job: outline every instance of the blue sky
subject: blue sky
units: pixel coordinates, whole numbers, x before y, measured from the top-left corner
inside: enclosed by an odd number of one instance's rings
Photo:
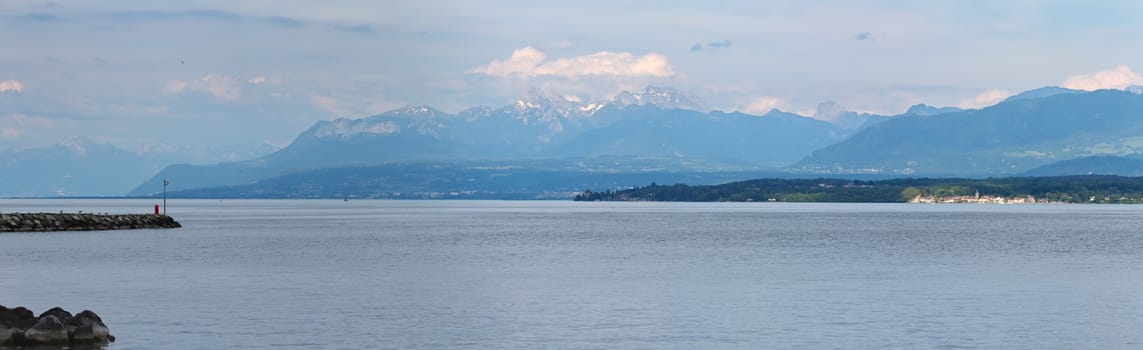
[[[673,86],[698,96],[714,109],[761,113],[774,108],[810,115],[819,102],[831,100],[857,112],[898,113],[914,103],[970,107],[986,106],[1013,93],[1048,85],[1064,85],[1079,88],[1120,88],[1143,81],[1135,69],[1143,69],[1143,3],[1131,1],[765,1],[548,2],[534,1],[40,1],[6,0],[0,8],[0,149],[42,146],[81,136],[140,152],[162,152],[195,147],[268,143],[282,146],[316,121],[342,117],[361,118],[405,105],[429,105],[451,113],[470,106],[509,104],[533,86],[586,99],[602,99],[650,84]]]

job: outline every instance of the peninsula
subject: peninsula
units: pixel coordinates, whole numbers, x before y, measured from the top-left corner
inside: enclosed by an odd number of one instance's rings
[[[677,201],[700,202],[734,201],[745,202],[842,202],[865,203],[958,203],[995,204],[1088,203],[1143,203],[1143,177],[1086,175],[1081,176],[989,178],[985,179],[942,178],[911,178],[869,181],[860,181],[841,179],[760,179],[705,186],[692,186],[684,184],[660,185],[653,183],[649,186],[613,191],[594,192],[587,190],[575,197],[575,201]]]

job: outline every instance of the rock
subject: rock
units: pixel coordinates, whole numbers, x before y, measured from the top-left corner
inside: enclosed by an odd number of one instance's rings
[[[0,305],[0,325],[3,325],[12,328],[26,329],[31,327],[36,323],[36,319],[34,313],[23,307],[18,307],[11,309],[4,308]]]
[[[16,330],[4,325],[0,325],[0,346],[13,345],[14,343],[14,334]]]
[[[73,329],[73,331],[69,332],[71,335],[71,339],[74,344],[80,344],[93,343],[96,341],[92,327],[92,325],[83,325]]]
[[[90,329],[93,341],[114,341],[114,337],[110,335],[109,330],[98,315],[89,310],[84,310],[69,320],[65,326],[68,330],[74,336],[79,334],[80,330],[86,326]],[[78,336],[76,341],[78,342]]]
[[[41,319],[31,328],[26,330],[23,334],[25,339],[31,344],[64,344],[69,343],[68,333],[62,322],[55,315],[47,315]]]
[[[57,317],[61,322],[65,323],[73,317],[71,313],[59,307],[54,307],[40,314],[38,318],[42,318],[48,315],[53,315]]]
[[[10,319],[12,317],[10,313],[10,309],[0,304],[0,327],[6,327],[4,328],[11,327],[12,323]]]
[[[23,307],[19,307],[12,309],[0,305],[0,350],[10,346],[18,347],[42,345],[90,344],[102,342],[113,342],[116,338],[110,334],[108,328],[103,322],[100,316],[90,310],[86,310],[73,316],[70,312],[58,307],[53,308],[42,313],[39,318],[35,317],[33,312]]]

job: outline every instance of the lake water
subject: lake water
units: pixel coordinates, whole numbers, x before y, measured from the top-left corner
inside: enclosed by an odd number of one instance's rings
[[[653,348],[716,349],[1143,349],[1143,206],[1045,205],[1040,206],[732,203],[604,203],[476,201],[248,201],[171,200],[169,213],[185,225],[183,229],[0,234],[0,305],[25,305],[38,312],[57,305],[76,312],[87,307],[100,313],[119,340],[108,349],[208,349],[231,348],[316,349],[398,348],[553,348],[600,349]],[[3,200],[0,211],[149,212],[154,202],[134,200]]]

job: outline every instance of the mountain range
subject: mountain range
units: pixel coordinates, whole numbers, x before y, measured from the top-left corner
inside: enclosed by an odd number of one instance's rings
[[[0,163],[29,175],[1,174],[0,196],[43,196],[105,193],[84,188],[124,188],[124,182],[136,181],[130,196],[150,196],[161,192],[163,179],[171,180],[170,192],[187,196],[328,197],[340,195],[381,198],[414,198],[421,194],[464,192],[479,198],[496,197],[496,193],[515,193],[512,198],[572,191],[585,186],[623,187],[647,184],[633,181],[688,182],[734,181],[763,176],[875,178],[942,176],[973,177],[1102,173],[1127,175],[1138,172],[1143,146],[1143,88],[1087,92],[1050,86],[1017,94],[993,106],[977,109],[915,105],[899,115],[887,116],[852,112],[831,101],[821,103],[811,118],[774,109],[762,115],[707,110],[701,100],[672,88],[649,87],[639,92],[622,92],[607,100],[587,101],[534,89],[513,103],[501,106],[479,106],[448,114],[428,106],[408,106],[365,118],[321,121],[299,134],[290,145],[266,155],[243,160],[201,165],[175,164],[158,171],[133,163],[129,154],[91,145],[84,160],[55,153],[0,152]],[[61,163],[76,166],[114,163],[116,171],[52,170]],[[78,172],[86,179],[121,179],[123,183],[71,181]],[[150,171],[153,176],[139,185],[139,177],[115,175]],[[386,194],[355,192],[334,182]],[[59,162],[36,163],[32,159],[63,159]]]
[[[814,150],[842,140],[857,129],[847,129],[824,121],[775,110],[761,116],[689,109],[701,107],[701,102],[671,88],[648,87],[640,92],[623,92],[605,101],[582,101],[576,98],[553,95],[537,89],[510,105],[495,107],[473,107],[452,115],[426,106],[411,106],[360,119],[341,119],[319,122],[299,135],[290,145],[270,155],[248,161],[201,166],[176,165],[167,168],[128,195],[145,196],[161,188],[162,179],[172,179],[170,190],[176,191],[215,186],[234,186],[282,175],[330,167],[365,166],[396,162],[438,162],[456,160],[480,160],[488,162],[528,159],[578,159],[609,156],[653,158],[663,167],[672,168],[690,160],[709,160],[708,164],[721,164],[707,169],[687,169],[691,171],[719,171],[725,168],[764,170],[785,166],[804,157]]]
[[[1143,95],[1117,90],[1085,92],[1053,88],[1018,95],[996,105],[980,109],[933,115],[919,115],[889,120],[870,127],[843,141],[818,150],[791,168],[801,171],[829,174],[860,173],[889,174],[901,176],[947,176],[976,177],[1016,175],[1051,163],[1089,156],[1126,155],[1143,152]]]

